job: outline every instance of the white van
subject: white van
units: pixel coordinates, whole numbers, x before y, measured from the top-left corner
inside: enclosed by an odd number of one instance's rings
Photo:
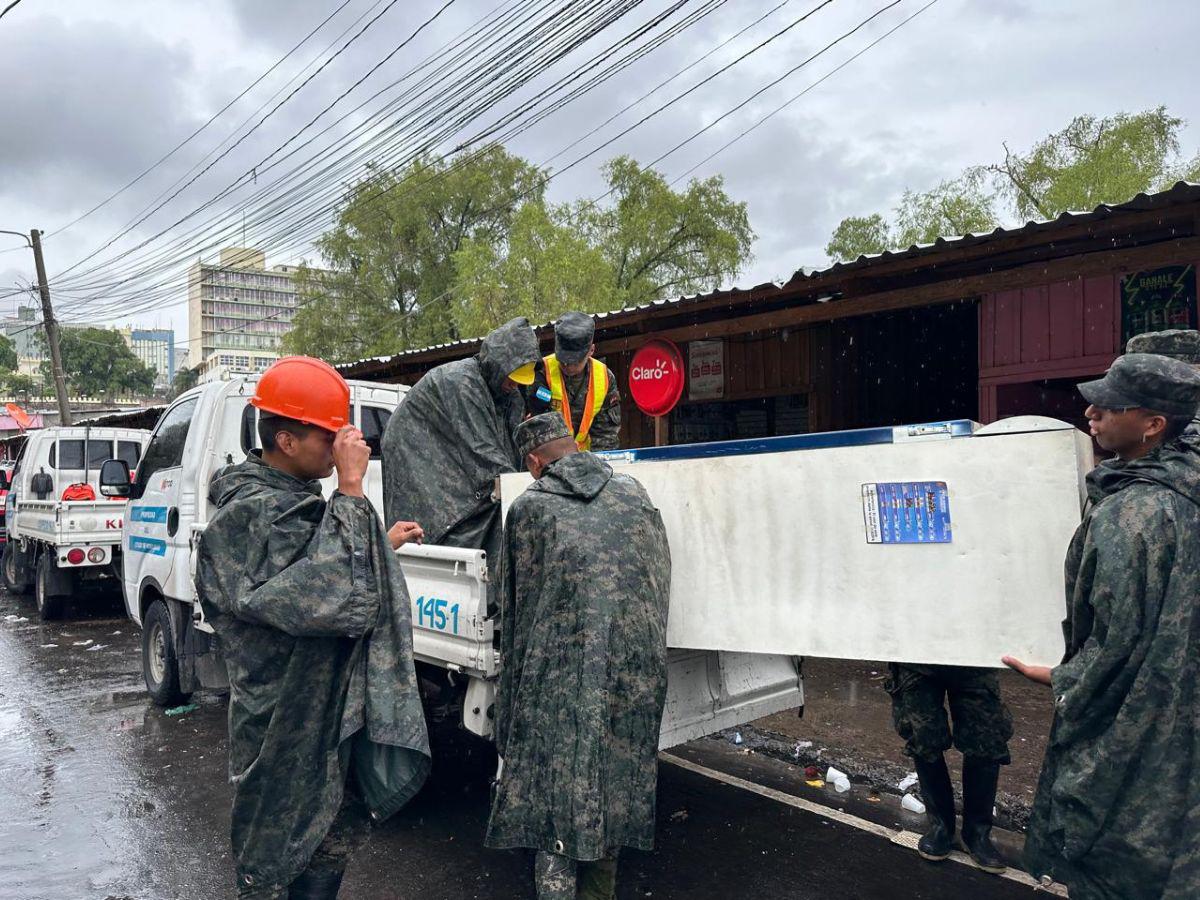
[[[119,572],[123,527],[123,507],[100,494],[98,487],[99,471],[106,460],[121,459],[128,468],[136,470],[150,433],[141,429],[83,426],[49,428],[31,432],[13,471],[4,474],[10,481],[7,521],[8,536],[3,559],[3,580],[8,590],[21,594],[33,584],[39,616],[44,620],[58,618],[66,601],[86,582],[116,581]]]

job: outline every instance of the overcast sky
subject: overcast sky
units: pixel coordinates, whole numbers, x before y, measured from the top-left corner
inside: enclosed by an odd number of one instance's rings
[[[696,176],[723,175],[730,195],[746,202],[757,237],[754,259],[736,281],[744,286],[787,277],[800,266],[822,266],[828,234],[843,216],[890,210],[905,188],[925,189],[973,164],[1000,159],[1004,141],[1021,150],[1082,112],[1103,115],[1163,105],[1188,122],[1183,141],[1188,157],[1200,150],[1200,96],[1194,62],[1200,7],[1194,0],[941,0],[738,143],[696,169]],[[341,4],[340,0],[26,0],[0,20],[0,230],[44,229],[51,278],[101,248],[247,121],[254,123],[285,93],[388,4],[379,0],[353,0],[257,86],[162,165],[76,225],[57,231],[137,177],[249,86]],[[64,283],[57,301],[64,317],[175,328],[180,343],[186,336],[185,265],[221,236],[187,229],[238,204],[269,183],[244,174],[298,131],[445,4],[445,0],[401,0],[273,116],[185,191],[89,262],[107,264],[95,276]],[[712,49],[781,1],[730,0],[675,40],[510,143],[510,150],[541,163],[661,81],[699,58],[702,62],[553,164],[560,168],[807,12],[822,0],[792,0],[717,53]],[[772,44],[551,183],[551,199],[569,200],[601,193],[600,164],[620,152],[647,163],[886,5],[887,0],[834,0]],[[673,179],[925,4],[925,0],[905,0],[657,166]],[[508,0],[458,0],[303,136],[325,127]],[[163,254],[143,311],[114,306],[95,285],[141,271],[111,262],[164,230],[125,264],[157,249]],[[527,97],[601,47],[672,4],[649,0],[518,96]],[[0,235],[0,296],[34,277],[29,253],[17,238]],[[268,264],[317,259],[311,248],[280,242]],[[338,139],[393,94],[385,94],[317,141]],[[181,227],[169,226],[241,178],[237,188]],[[263,206],[248,205],[251,238]],[[19,297],[6,297],[0,310],[10,314]],[[499,107],[477,122],[485,125],[508,107]],[[320,178],[308,177],[304,190],[325,186]],[[296,209],[289,205],[272,220],[276,225]]]

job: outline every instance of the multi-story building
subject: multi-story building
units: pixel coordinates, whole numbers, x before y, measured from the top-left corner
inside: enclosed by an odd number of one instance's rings
[[[170,329],[141,329],[130,326],[119,330],[127,345],[145,366],[155,371],[155,388],[159,390],[170,386],[176,371],[176,356],[174,344],[174,331]]]
[[[201,363],[199,371],[199,382],[219,380],[230,374],[244,375],[261,373],[280,357],[278,353],[251,351],[218,350],[213,352]]]
[[[221,250],[217,264],[198,261],[189,269],[188,290],[189,330],[188,348],[190,359],[202,366],[202,378],[208,378],[221,367],[235,372],[244,367],[248,371],[258,371],[258,360],[278,358],[281,339],[291,330],[298,299],[294,279],[298,267],[283,265],[267,268],[265,255],[260,249],[235,247]],[[237,358],[238,362],[220,362],[219,357]]]

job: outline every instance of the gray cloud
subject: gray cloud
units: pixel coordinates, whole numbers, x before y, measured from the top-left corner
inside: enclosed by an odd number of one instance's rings
[[[1166,104],[1174,113],[1200,123],[1200,100],[1193,90],[1191,37],[1200,25],[1200,7],[1186,0],[1141,5],[1112,0],[1048,3],[942,0],[922,16],[695,173],[698,178],[721,172],[731,195],[747,202],[758,237],[754,263],[738,280],[747,285],[823,262],[823,246],[836,223],[846,215],[890,210],[906,187],[921,189],[958,174],[965,166],[998,158],[1003,140],[1023,148],[1083,111],[1102,114]],[[0,110],[0,228],[61,225],[126,182],[257,77],[337,4],[332,0],[225,0],[196,10],[131,0],[127,16],[98,21],[90,4],[81,2],[7,16],[0,34]],[[601,192],[599,165],[620,152],[647,162],[877,8],[873,3],[841,0],[755,58],[555,181],[550,197],[561,202]],[[142,238],[215,193],[276,147],[415,28],[441,2],[406,0],[196,186],[138,231]],[[741,0],[513,143],[512,149],[538,163],[773,4],[767,0]],[[356,17],[372,7],[372,0],[356,0],[316,38],[174,160],[102,212],[47,242],[53,270],[79,258],[105,240],[279,88]],[[855,37],[660,165],[670,179],[683,172],[881,32],[883,23]],[[464,0],[338,109],[346,109],[496,6],[495,0]],[[589,147],[816,3],[796,0],[756,30],[584,145]],[[29,272],[24,252],[0,254],[0,290]],[[649,4],[616,27],[625,30],[665,5]],[[890,24],[919,6],[915,0],[882,17]],[[1184,137],[1190,153],[1200,146],[1200,131],[1193,124]],[[176,307],[165,313],[182,330],[182,279]],[[578,149],[554,163],[560,168]]]

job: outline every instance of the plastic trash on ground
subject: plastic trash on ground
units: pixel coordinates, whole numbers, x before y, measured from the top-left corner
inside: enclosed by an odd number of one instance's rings
[[[926,810],[925,804],[911,794],[905,794],[901,802],[902,807],[908,811],[919,814],[923,814]]]
[[[829,767],[825,776],[826,782],[833,784],[838,793],[844,793],[850,790],[851,784],[847,775],[833,767]]]
[[[182,715],[195,711],[199,708],[198,704],[192,703],[165,710],[165,715],[170,717]]]
[[[910,772],[899,782],[898,787],[900,791],[904,792],[918,783],[918,775],[914,772]]]

